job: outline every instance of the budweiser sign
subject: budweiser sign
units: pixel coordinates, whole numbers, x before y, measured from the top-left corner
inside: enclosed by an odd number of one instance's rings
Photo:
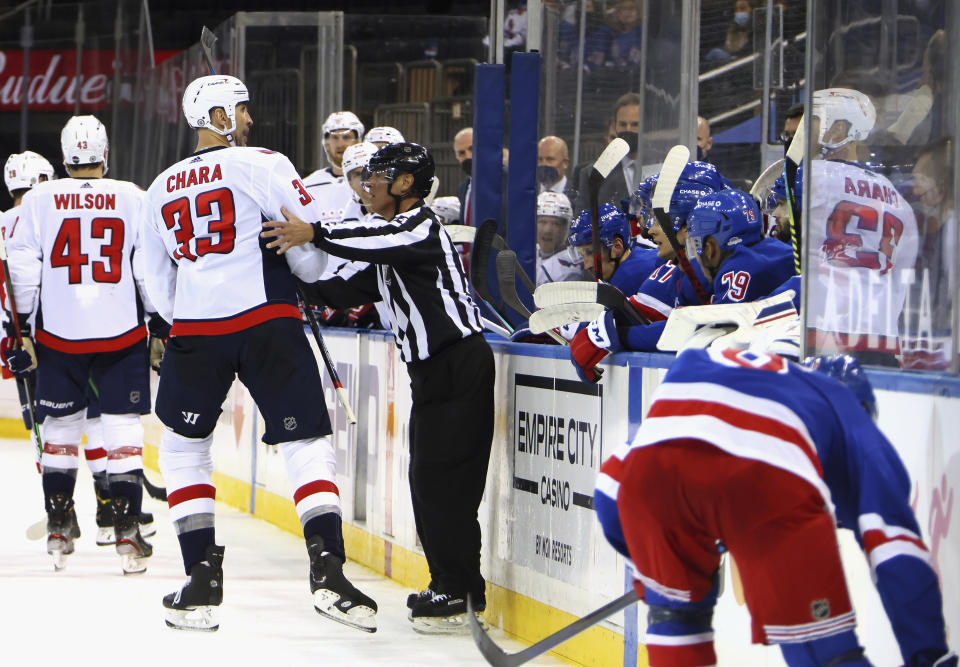
[[[91,49],[82,51],[81,76],[78,82],[76,50],[39,49],[30,51],[29,67],[28,106],[30,110],[73,111],[77,100],[84,111],[103,109],[107,106],[110,82],[114,74],[115,51],[111,49]],[[13,111],[21,108],[24,91],[23,62],[23,50],[0,50],[0,111]],[[121,73],[135,69],[136,51],[122,51]],[[172,52],[156,52],[157,62],[169,56]]]

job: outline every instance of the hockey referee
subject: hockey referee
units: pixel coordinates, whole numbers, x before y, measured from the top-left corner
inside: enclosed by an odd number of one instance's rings
[[[360,221],[341,224],[333,228],[303,222],[284,209],[287,221],[265,222],[263,236],[271,239],[267,246],[283,253],[292,247],[310,242],[333,256],[376,264],[379,293],[390,311],[391,327],[411,378],[412,406],[409,425],[410,457],[409,475],[416,528],[432,575],[428,588],[407,598],[414,630],[428,634],[467,630],[466,594],[471,595],[477,610],[485,607],[485,583],[480,572],[480,529],[477,513],[484,489],[493,433],[495,369],[492,352],[483,335],[479,311],[471,298],[458,251],[434,213],[424,203],[434,177],[434,160],[425,148],[412,142],[387,145],[373,155],[363,173],[364,185],[370,195],[370,215]]]

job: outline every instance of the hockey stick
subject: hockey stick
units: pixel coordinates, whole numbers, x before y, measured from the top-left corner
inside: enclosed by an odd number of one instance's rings
[[[764,170],[758,177],[754,184],[751,188],[750,193],[755,200],[759,201],[765,190],[769,189],[775,182],[777,177],[783,173],[784,165],[785,160],[781,158],[777,160]],[[765,203],[761,201],[761,209]]]
[[[497,275],[500,292],[505,304],[530,321],[532,313],[521,300],[518,294],[516,286],[516,270],[519,265],[514,252],[508,249],[501,252],[496,256]],[[541,333],[545,333],[556,342],[561,345],[568,345],[567,341],[555,331],[549,330]]]
[[[681,268],[691,284],[701,304],[708,304],[709,300],[703,287],[699,281],[687,257],[684,249],[680,246],[668,212],[672,195],[683,169],[689,160],[689,149],[682,145],[675,145],[668,153],[662,165],[654,194],[651,202],[657,222],[671,244]]]
[[[594,269],[597,280],[602,279],[599,225],[599,188],[613,169],[630,151],[629,146],[625,140],[615,137],[607,146],[595,161],[589,174],[588,180],[589,200],[591,216],[592,240],[594,259]]]
[[[2,264],[3,278],[7,294],[7,298],[10,308],[11,320],[14,329],[16,342],[19,347],[23,349],[23,340],[20,327],[20,320],[14,293],[11,274],[9,268],[4,234],[0,234],[0,264]],[[38,457],[42,458],[43,448],[39,427],[36,417],[32,393],[28,382],[24,381],[22,385],[27,406],[26,407],[31,421],[33,434],[35,438]],[[37,464],[38,472],[41,472],[39,458]]]
[[[806,144],[805,131],[805,118],[801,116],[800,122],[786,155],[784,166],[785,188],[788,206],[792,242],[794,254],[795,271],[797,275],[801,275],[802,228],[800,210],[800,202],[796,202],[795,187],[795,181],[800,161],[803,159]]]
[[[577,281],[566,281],[545,284],[538,287],[534,295],[536,305],[541,308],[545,308],[568,304],[595,303],[624,314],[636,324],[649,324],[649,320],[637,310],[625,295],[613,285],[605,282]]]
[[[444,229],[448,234],[454,243],[473,243],[477,232],[477,228],[465,225],[444,225]]]
[[[521,651],[510,654],[505,652],[497,646],[481,626],[474,613],[472,601],[468,595],[467,601],[468,612],[467,616],[476,645],[487,662],[495,667],[515,667],[525,663],[573,637],[611,615],[637,602],[639,597],[635,590],[631,590],[620,597],[566,626],[560,630]]]
[[[567,303],[544,308],[533,312],[529,319],[528,325],[532,333],[537,334],[570,324],[592,321],[605,314],[606,309],[602,304],[584,302],[582,303]]]
[[[357,424],[357,418],[349,403],[347,393],[343,386],[338,373],[333,365],[331,357],[322,337],[316,317],[298,285],[296,289],[299,298],[303,305],[303,310],[307,317],[308,322],[328,373],[333,383],[339,401],[346,415],[348,422],[353,425]]]
[[[509,323],[506,313],[495,303],[487,287],[487,269],[490,255],[497,227],[496,221],[492,219],[486,219],[477,229],[471,253],[471,273],[470,280],[478,296],[490,309],[493,314],[497,316],[504,325],[512,331],[513,327]]]
[[[203,25],[201,34],[200,43],[204,58],[208,66],[211,75],[216,75],[216,70],[212,55],[213,48],[217,40],[216,35],[205,26]]]

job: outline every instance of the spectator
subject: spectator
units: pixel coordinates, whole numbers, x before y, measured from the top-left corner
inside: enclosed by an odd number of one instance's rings
[[[804,106],[801,101],[789,107],[785,115],[783,130],[779,138],[784,145],[785,151],[789,149],[792,140],[795,135],[801,121],[804,111]]]
[[[752,8],[749,0],[735,0],[733,19],[727,30],[723,47],[714,48],[706,56],[706,62],[716,62],[746,55],[752,50]]]
[[[943,136],[944,92],[947,79],[946,67],[946,38],[944,30],[937,30],[929,40],[923,56],[923,72],[920,86],[909,96],[910,100],[897,120],[888,130],[902,143],[915,146],[931,141],[935,141]]]
[[[639,65],[641,59],[642,17],[642,10],[638,0],[617,0],[610,14],[608,25],[612,32],[609,59],[617,66]]]
[[[565,194],[571,200],[576,197],[576,191],[567,177],[567,172],[570,163],[567,144],[562,138],[555,136],[548,136],[541,139],[538,145],[538,156],[537,177],[540,193],[547,191]]]
[[[615,104],[612,116],[613,125],[618,137],[624,139],[630,147],[630,152],[613,169],[601,185],[599,191],[599,202],[617,203],[630,196],[640,179],[639,168],[635,161],[639,136],[640,96],[636,93],[630,92],[621,96]],[[591,168],[583,168],[579,175],[579,185],[575,209],[576,213],[590,207],[588,181]]]
[[[455,136],[453,142],[455,156],[465,176],[458,185],[457,196],[460,203],[461,217],[463,224],[470,225],[471,223],[468,202],[472,173],[472,159],[473,131],[472,127],[465,127],[458,131]]]
[[[710,125],[708,120],[702,116],[697,116],[697,161],[706,161],[709,152],[713,145],[713,139],[711,133]]]

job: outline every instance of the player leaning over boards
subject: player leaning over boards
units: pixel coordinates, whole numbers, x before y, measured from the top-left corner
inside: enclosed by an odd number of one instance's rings
[[[136,283],[144,279],[131,259],[141,240],[144,193],[133,183],[103,178],[107,170],[108,141],[105,128],[94,116],[74,116],[60,133],[64,162],[69,178],[39,183],[22,199],[19,223],[11,228],[9,262],[25,348],[7,361],[14,374],[33,365],[16,359],[26,353],[33,357],[28,320],[39,291],[40,308],[36,320],[37,414],[44,446],[41,461],[48,522],[47,548],[60,568],[80,533],[73,504],[80,442],[84,430],[89,381],[98,388],[117,551],[125,573],[143,572],[153,549],[140,533],[143,428],[139,416],[149,411],[150,402],[143,304],[138,296]]]
[[[909,502],[911,483],[897,452],[874,423],[876,404],[871,386],[852,356],[817,357],[803,367],[761,350],[712,349],[682,351],[655,392],[650,410],[632,441],[614,450],[601,466],[594,498],[597,515],[609,542],[632,561],[635,571],[634,587],[649,608],[646,642],[652,667],[716,665],[712,619],[718,593],[720,557],[717,542],[724,544],[739,568],[755,643],[777,644],[790,667],[865,667],[869,664],[855,634],[856,620],[847,589],[836,536],[837,526],[852,530],[863,551],[906,667],[957,667],[957,658],[947,647],[939,581]]]
[[[301,250],[283,258],[265,250],[259,236],[262,220],[280,216],[281,206],[306,217],[316,214],[316,206],[291,163],[283,154],[246,146],[252,122],[247,106],[250,97],[242,81],[232,76],[206,76],[189,83],[181,101],[188,124],[197,130],[197,151],[159,175],[149,189],[145,242],[149,292],[162,316],[173,323],[163,362],[155,412],[165,426],[161,439],[160,464],[167,484],[169,504],[189,581],[178,591],[162,598],[168,626],[182,629],[217,630],[217,608],[222,601],[224,547],[215,544],[211,446],[221,406],[237,375],[249,390],[265,420],[264,443],[278,445],[285,460],[310,559],[310,584],[316,610],[329,618],[369,632],[375,631],[376,603],[354,587],[343,575],[344,553],[334,450],[329,439],[331,428],[315,357],[305,339],[292,272],[305,281],[317,280],[326,263],[326,253]]]
[[[459,254],[437,217],[423,202],[434,179],[434,160],[427,150],[415,143],[388,144],[372,156],[364,172],[364,186],[369,194],[369,217],[356,223],[338,225],[306,224],[291,211],[285,212],[289,222],[266,222],[264,235],[280,253],[298,249],[290,246],[311,243],[336,256],[375,264],[381,297],[391,310],[390,325],[411,379],[410,452],[409,478],[416,526],[430,570],[431,582],[426,590],[410,595],[407,601],[414,630],[424,633],[467,631],[466,597],[469,593],[479,611],[485,608],[485,583],[480,571],[481,536],[477,513],[484,489],[493,433],[494,363],[492,353],[483,335],[479,312],[470,295]]]

